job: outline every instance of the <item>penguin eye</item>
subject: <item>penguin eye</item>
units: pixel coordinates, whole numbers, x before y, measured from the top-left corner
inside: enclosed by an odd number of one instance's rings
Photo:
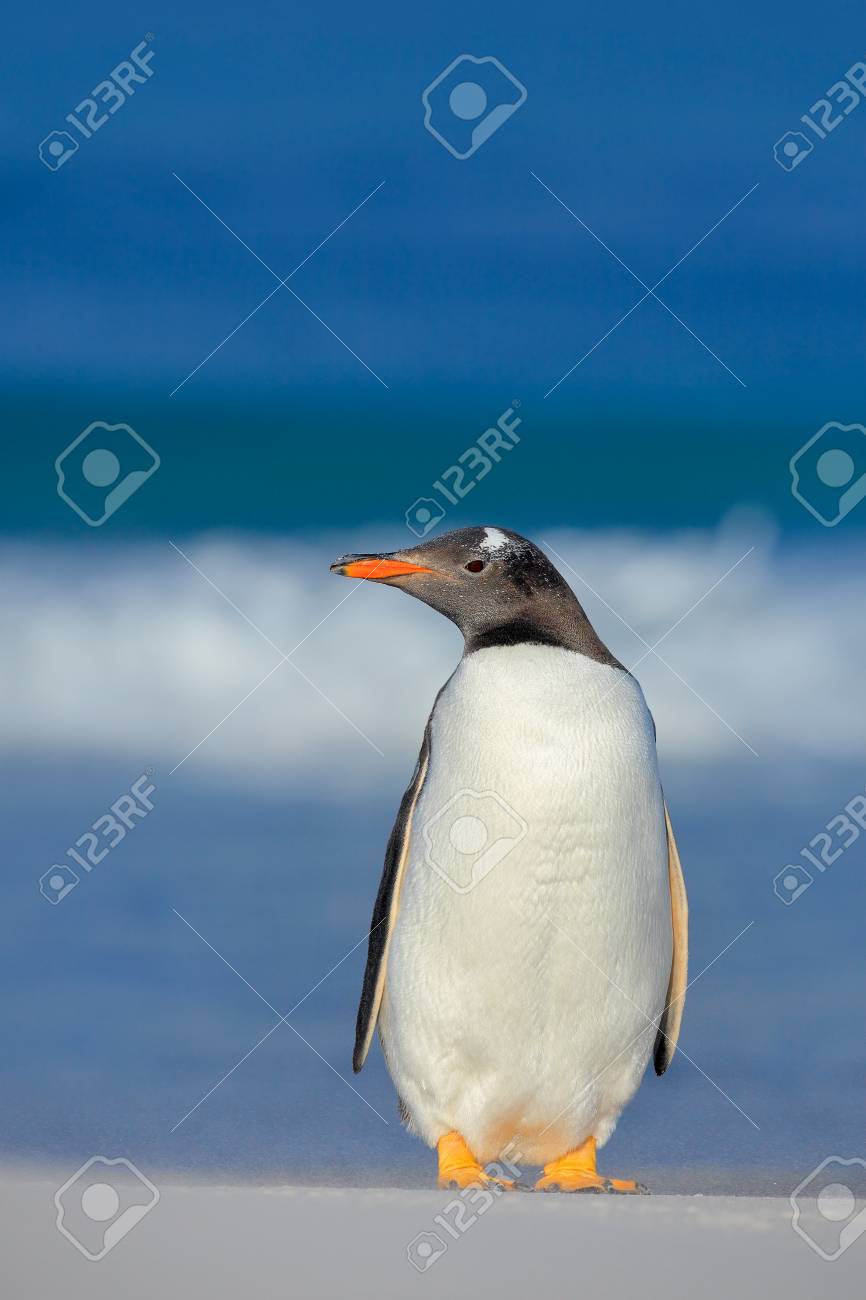
[[[473,559],[464,566],[467,571],[474,573],[480,573],[485,567],[485,562],[479,559]]]

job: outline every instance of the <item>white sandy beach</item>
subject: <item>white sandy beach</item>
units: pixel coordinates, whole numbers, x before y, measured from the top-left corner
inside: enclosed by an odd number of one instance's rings
[[[3,1294],[13,1300],[59,1295],[74,1300],[179,1298],[207,1296],[209,1300],[350,1297],[354,1300],[451,1296],[577,1295],[587,1291],[612,1297],[715,1297],[808,1299],[818,1294],[849,1298],[861,1291],[866,1241],[856,1242],[835,1262],[824,1262],[792,1231],[790,1205],[784,1198],[655,1196],[641,1198],[513,1194],[499,1198],[455,1240],[436,1220],[452,1197],[436,1190],[271,1188],[183,1185],[160,1179],[160,1201],[100,1262],[89,1262],[55,1227],[54,1193],[64,1177],[6,1172],[0,1179]],[[435,1237],[418,1237],[434,1233],[447,1248],[423,1273],[408,1261],[409,1243],[425,1240],[436,1251]]]

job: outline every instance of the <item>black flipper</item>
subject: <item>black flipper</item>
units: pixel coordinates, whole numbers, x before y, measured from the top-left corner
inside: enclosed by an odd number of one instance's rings
[[[656,1075],[663,1075],[674,1055],[682,1019],[687,982],[688,940],[688,908],[684,877],[675,838],[666,806],[665,817],[668,846],[673,944],[672,962],[665,1008],[655,1042],[653,1059]]]
[[[429,765],[431,721],[428,721],[413,777],[402,798],[397,817],[388,841],[382,875],[372,917],[367,960],[357,1018],[353,1063],[353,1071],[358,1074],[364,1063],[376,1026],[384,988],[388,949],[399,906],[400,889],[410,841],[413,814]]]

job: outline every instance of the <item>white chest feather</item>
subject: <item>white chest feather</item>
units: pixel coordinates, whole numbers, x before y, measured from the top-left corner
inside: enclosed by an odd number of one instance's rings
[[[491,1158],[515,1138],[528,1159],[549,1160],[592,1133],[603,1142],[638,1084],[649,1057],[671,967],[671,931],[666,839],[652,724],[638,684],[623,671],[558,648],[524,645],[481,650],[464,659],[438,701],[432,724],[429,768],[414,814],[406,869],[390,951],[380,1026],[391,1073],[415,1127],[430,1142],[451,1128],[460,1131],[481,1158]]]

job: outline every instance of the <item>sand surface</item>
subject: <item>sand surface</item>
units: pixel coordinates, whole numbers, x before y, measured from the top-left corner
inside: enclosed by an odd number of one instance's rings
[[[57,1230],[54,1194],[62,1180],[38,1174],[9,1173],[0,1178],[3,1295],[19,1300],[62,1294],[67,1300],[207,1298],[222,1299],[351,1297],[355,1300],[421,1296],[573,1296],[591,1292],[609,1297],[713,1297],[811,1299],[818,1294],[847,1298],[859,1294],[866,1260],[866,1234],[834,1262],[824,1262],[792,1230],[790,1205],[783,1198],[658,1196],[631,1198],[515,1194],[454,1209],[453,1195],[433,1190],[220,1187],[159,1180],[160,1201],[98,1262],[90,1262]],[[436,1217],[453,1226],[462,1218],[464,1226],[455,1239]],[[428,1267],[422,1273],[410,1263],[407,1250]],[[430,1263],[437,1237],[446,1250]]]

